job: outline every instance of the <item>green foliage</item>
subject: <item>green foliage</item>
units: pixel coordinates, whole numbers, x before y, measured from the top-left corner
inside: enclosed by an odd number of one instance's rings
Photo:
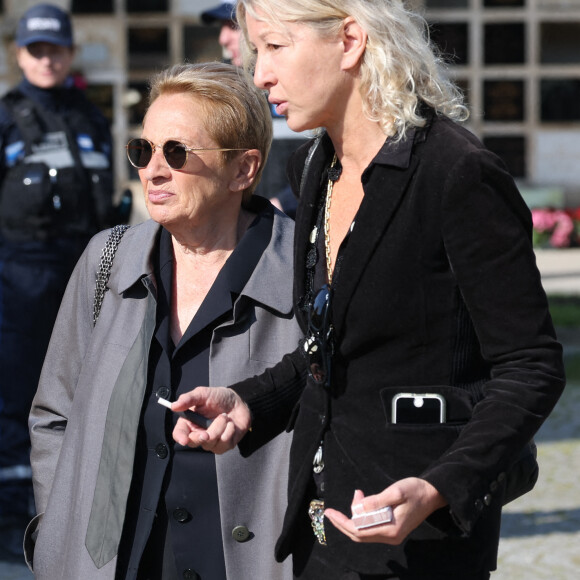
[[[580,386],[580,354],[572,354],[564,358],[566,372],[567,388],[571,388],[573,386]]]
[[[562,343],[564,350],[564,360],[566,371],[568,388],[572,385],[580,385],[580,295],[552,295],[548,297],[552,318],[556,327],[558,339]]]
[[[578,334],[580,340],[580,296],[576,295],[552,295],[548,297],[552,318],[556,327],[562,327],[567,328],[578,327]]]

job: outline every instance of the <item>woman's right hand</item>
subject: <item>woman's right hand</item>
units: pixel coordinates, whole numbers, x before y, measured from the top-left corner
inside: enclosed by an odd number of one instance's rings
[[[183,418],[179,418],[173,432],[173,439],[181,445],[195,448],[201,446],[204,450],[219,454],[233,449],[251,427],[251,415],[249,409],[239,395],[230,389],[223,387],[198,387],[188,393],[182,394],[172,405],[172,411],[183,411],[190,409],[214,421],[206,430]]]

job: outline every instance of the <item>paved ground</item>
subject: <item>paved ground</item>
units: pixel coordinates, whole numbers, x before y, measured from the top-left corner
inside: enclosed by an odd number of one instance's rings
[[[565,393],[552,414],[540,431],[537,438],[540,467],[540,476],[535,490],[506,507],[503,518],[498,571],[492,574],[492,580],[570,580],[580,577],[580,485],[578,481],[580,474],[580,382],[567,385]],[[580,294],[580,249],[568,250],[546,250],[537,252],[538,263],[547,293]],[[580,358],[580,329],[563,330],[559,333],[567,361]],[[0,580],[31,580],[33,576],[24,565],[10,565],[0,561]]]
[[[541,273],[544,287],[548,294],[580,294],[580,248],[570,248],[568,249],[549,249],[536,251],[537,263]]]
[[[538,453],[540,468],[540,476],[535,490],[506,507],[503,516],[498,571],[492,575],[492,580],[570,580],[580,577],[580,486],[578,482],[580,471],[580,383],[569,385],[554,411],[538,434]]]

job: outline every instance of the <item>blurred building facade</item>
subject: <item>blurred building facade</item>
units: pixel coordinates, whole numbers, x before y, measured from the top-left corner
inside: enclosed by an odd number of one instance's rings
[[[450,61],[450,73],[464,91],[472,114],[467,126],[504,160],[531,204],[547,203],[580,206],[580,164],[577,160],[580,149],[580,0],[408,0],[409,4],[423,13],[430,24],[432,37]],[[153,73],[170,64],[187,60],[194,62],[222,58],[217,39],[220,29],[202,25],[199,13],[215,4],[217,0],[51,0],[72,13],[78,52],[75,62],[80,81],[87,80],[89,95],[111,120],[116,146],[116,164],[120,190],[137,177],[125,160],[124,146],[129,138],[140,131],[148,79]],[[23,11],[38,2],[25,0],[0,0],[0,93],[4,92],[20,78],[9,46],[16,23]],[[274,119],[277,139],[301,138],[287,130],[283,119]],[[267,186],[275,189],[281,184],[271,183]]]
[[[489,148],[503,157],[530,205],[580,206],[580,164],[578,158],[580,151],[580,0],[421,0],[413,3],[424,8],[428,20],[432,26],[432,38],[452,60],[451,73],[465,92],[471,111],[469,126]]]

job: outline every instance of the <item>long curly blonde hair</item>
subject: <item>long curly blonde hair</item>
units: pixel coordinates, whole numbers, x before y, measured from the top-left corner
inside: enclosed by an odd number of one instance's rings
[[[425,121],[421,114],[421,102],[426,103],[438,113],[458,121],[464,121],[469,114],[461,92],[448,77],[446,64],[437,50],[430,42],[427,23],[420,15],[407,9],[400,0],[240,0],[237,7],[237,18],[244,35],[243,50],[245,66],[251,70],[255,63],[255,56],[248,46],[246,14],[271,24],[284,31],[284,22],[303,23],[312,27],[325,37],[337,35],[344,19],[349,16],[355,19],[367,33],[368,39],[360,71],[361,87],[366,116],[371,120],[378,122],[386,133],[392,131],[393,121],[398,138],[403,138],[408,128],[422,126]]]

